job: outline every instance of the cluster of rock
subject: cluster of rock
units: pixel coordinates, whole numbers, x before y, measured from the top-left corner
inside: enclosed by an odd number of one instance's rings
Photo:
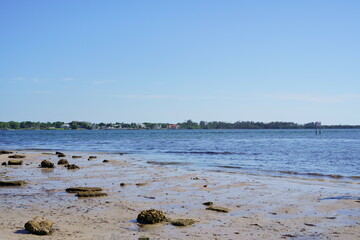
[[[76,193],[76,196],[80,198],[83,197],[94,197],[107,196],[107,193],[102,192],[102,188],[98,187],[71,187],[73,188],[68,188],[67,187],[66,192],[71,193]]]
[[[137,217],[137,222],[141,224],[154,224],[164,222],[170,222],[172,225],[177,226],[186,226],[194,224],[196,221],[192,219],[178,219],[172,220],[167,218],[165,214],[162,211],[154,209],[149,209],[151,210],[145,210],[140,212],[140,213]]]

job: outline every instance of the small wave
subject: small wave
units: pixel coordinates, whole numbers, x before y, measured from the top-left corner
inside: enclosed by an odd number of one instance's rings
[[[360,200],[360,197],[354,196],[336,196],[334,197],[323,198],[319,200]]]
[[[322,177],[328,177],[338,179],[343,178],[344,176],[336,174],[327,174],[329,175],[318,173],[306,173],[305,175],[315,176]]]
[[[298,174],[297,172],[293,171],[277,171],[280,173],[285,174],[289,174],[293,175]]]
[[[148,164],[159,165],[191,165],[190,163],[184,162],[171,162],[155,161],[147,161]]]
[[[242,167],[236,166],[235,166],[221,165],[217,167],[224,168],[237,169],[242,169]]]

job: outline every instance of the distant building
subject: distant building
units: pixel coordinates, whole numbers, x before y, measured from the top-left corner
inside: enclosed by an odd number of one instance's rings
[[[67,123],[66,123],[62,125],[61,128],[70,128],[70,125]]]
[[[169,124],[168,127],[168,129],[179,129],[180,126],[176,124]]]

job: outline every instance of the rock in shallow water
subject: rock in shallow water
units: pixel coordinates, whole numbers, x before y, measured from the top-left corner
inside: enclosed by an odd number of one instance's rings
[[[54,168],[54,163],[51,162],[47,160],[43,160],[41,163],[41,168]]]
[[[25,158],[25,155],[14,154],[16,155],[11,155],[7,157],[9,158]]]
[[[0,154],[12,154],[13,152],[12,151],[2,150],[1,149]]]
[[[52,227],[54,223],[43,218],[39,216],[36,216],[36,217],[26,223],[24,227],[25,227],[26,230],[33,234],[40,235],[48,235],[52,233]]]
[[[68,164],[68,160],[66,159],[61,159],[58,161],[58,165]]]
[[[145,210],[140,213],[137,218],[137,222],[143,224],[153,224],[161,222],[166,221],[166,217],[164,213],[162,211],[153,209],[149,209],[151,210]]]
[[[24,181],[0,181],[0,186],[22,186],[26,184],[26,182]]]
[[[68,188],[67,187],[66,192],[71,193],[75,193],[89,191],[102,191],[102,188],[98,187],[71,187],[73,188]]]
[[[67,169],[71,170],[72,169],[79,169],[81,168],[74,164],[68,164],[64,166],[68,168]]]

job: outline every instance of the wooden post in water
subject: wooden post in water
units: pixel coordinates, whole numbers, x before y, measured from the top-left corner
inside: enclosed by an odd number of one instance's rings
[[[315,134],[321,134],[321,122],[315,122]]]

